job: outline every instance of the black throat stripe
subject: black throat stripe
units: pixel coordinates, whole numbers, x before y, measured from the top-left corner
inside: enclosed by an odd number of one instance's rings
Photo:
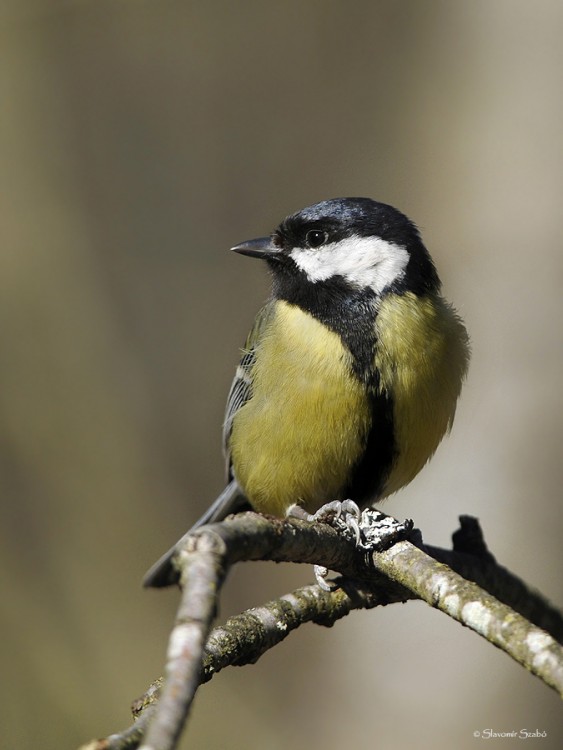
[[[379,373],[375,367],[375,352],[377,341],[375,326],[377,297],[372,289],[355,289],[341,277],[336,276],[322,282],[313,283],[296,283],[293,276],[285,280],[283,275],[275,275],[274,296],[307,311],[331,330],[338,334],[352,355],[354,375],[365,384],[370,398],[371,424],[366,440],[364,453],[350,473],[342,494],[364,506],[381,494],[396,454],[393,424],[393,404],[391,395],[381,391]]]

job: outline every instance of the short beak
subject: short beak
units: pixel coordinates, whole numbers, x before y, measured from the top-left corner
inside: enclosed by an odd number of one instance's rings
[[[263,237],[240,243],[230,249],[233,251],[247,256],[259,258],[267,259],[279,254],[280,249],[273,244],[271,237]]]

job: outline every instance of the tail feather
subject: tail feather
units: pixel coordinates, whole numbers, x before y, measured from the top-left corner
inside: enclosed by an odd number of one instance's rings
[[[172,585],[178,582],[178,573],[172,564],[172,559],[177,550],[192,531],[208,523],[219,522],[231,514],[251,509],[249,504],[235,480],[232,480],[212,504],[184,536],[149,569],[143,579],[143,586],[159,588]]]

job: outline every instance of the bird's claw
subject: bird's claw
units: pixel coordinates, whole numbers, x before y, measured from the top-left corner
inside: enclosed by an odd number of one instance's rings
[[[310,520],[314,522],[327,523],[349,537],[351,533],[357,545],[361,543],[361,535],[359,523],[361,518],[361,512],[358,506],[354,501],[348,499],[343,501],[333,501],[324,505],[311,516]]]
[[[328,580],[329,569],[324,566],[314,565],[314,572],[315,578],[319,587],[325,591],[330,591],[335,588],[335,584]]]
[[[373,508],[368,508],[361,511],[356,503],[350,500],[328,502],[312,515],[298,506],[293,506],[288,515],[312,522],[325,523],[330,525],[349,539],[353,539],[358,549],[366,553],[381,551],[410,536],[414,525],[412,520],[408,519],[400,521]],[[335,586],[327,579],[329,571],[325,566],[314,565],[314,572],[317,583],[324,591],[331,591]]]

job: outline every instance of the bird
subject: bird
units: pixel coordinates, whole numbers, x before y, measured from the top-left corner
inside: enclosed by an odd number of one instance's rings
[[[191,530],[247,509],[283,518],[297,510],[314,515],[328,503],[353,501],[361,509],[381,501],[412,481],[433,454],[444,435],[450,431],[470,357],[469,337],[461,317],[443,297],[438,272],[415,224],[395,207],[368,198],[352,197],[324,200],[287,216],[271,235],[240,243],[231,248],[236,253],[265,261],[272,277],[271,299],[259,311],[248,336],[228,395],[223,434],[227,481],[224,490]],[[162,587],[179,581],[171,559],[186,535],[145,574],[144,586]]]

